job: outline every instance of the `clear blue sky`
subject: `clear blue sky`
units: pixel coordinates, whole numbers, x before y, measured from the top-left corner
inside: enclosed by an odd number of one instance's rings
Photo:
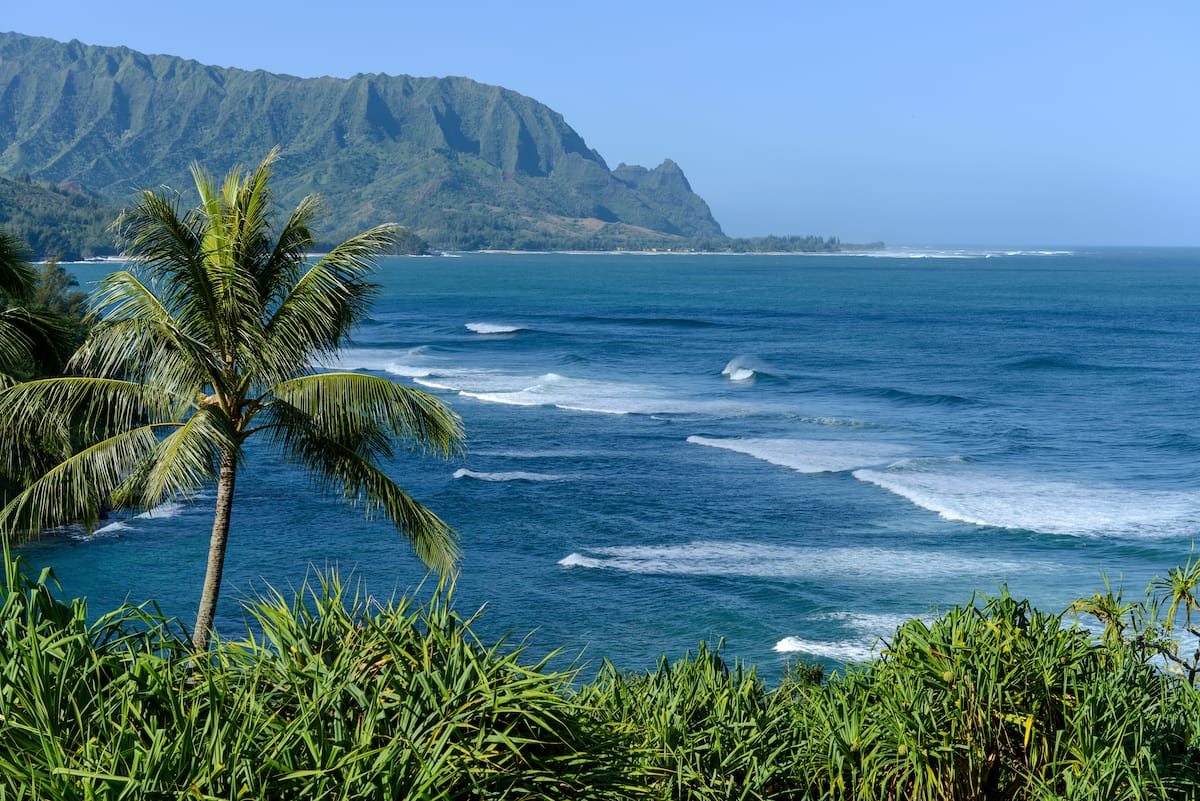
[[[728,234],[810,233],[911,244],[1099,244],[1200,245],[1200,2],[1163,0],[1142,3],[1077,0],[979,2],[829,2],[610,0],[595,3],[464,0],[442,3],[389,0],[343,0],[310,5],[300,0],[211,0],[202,4],[147,0],[7,2],[0,29],[178,55],[206,63],[310,76],[373,73],[465,76],[517,90],[552,106],[613,166],[621,162],[653,166],[669,157],[678,162]]]

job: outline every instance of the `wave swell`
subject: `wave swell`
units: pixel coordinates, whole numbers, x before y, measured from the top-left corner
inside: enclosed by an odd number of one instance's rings
[[[464,325],[467,329],[477,334],[484,335],[502,335],[513,334],[528,330],[520,326],[482,322],[471,322]]]
[[[890,581],[909,582],[916,580],[962,576],[991,578],[1021,571],[1023,575],[1053,571],[1053,565],[1041,565],[982,556],[974,557],[959,553],[864,546],[805,547],[772,545],[744,542],[694,541],[675,545],[632,545],[589,548],[571,553],[557,562],[561,567],[611,570],[625,573],[659,575],[696,575],[823,579],[840,582],[862,580],[877,584]]]
[[[455,471],[453,475],[454,479],[471,479],[488,482],[505,482],[516,481],[539,482],[553,482],[565,480],[564,476],[553,474],[547,474],[524,471],[511,471],[481,472],[462,468]]]
[[[780,439],[768,438],[712,438],[694,435],[687,438],[688,443],[737,452],[802,473],[842,472],[873,465],[885,464],[905,454],[910,450],[905,446],[888,443],[876,443],[851,440]]]
[[[1116,536],[1148,538],[1187,535],[1200,528],[1200,493],[1153,490],[1138,490],[1109,486],[1091,486],[1078,481],[1035,476],[995,474],[963,459],[905,461],[884,469],[861,469],[852,473],[857,479],[878,486],[946,519],[973,524],[1059,535],[1090,537]]]

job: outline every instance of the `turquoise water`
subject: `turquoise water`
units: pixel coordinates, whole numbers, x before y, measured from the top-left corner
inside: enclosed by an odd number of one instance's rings
[[[368,370],[433,391],[463,416],[470,440],[467,458],[449,463],[410,455],[387,467],[405,487],[459,530],[465,552],[456,598],[464,611],[487,607],[479,627],[485,636],[531,635],[535,651],[561,647],[628,668],[646,667],[662,652],[678,655],[701,639],[725,638],[728,652],[775,672],[790,655],[836,663],[861,658],[902,619],[959,603],[1004,584],[1053,611],[1100,587],[1105,573],[1138,596],[1152,577],[1187,558],[1200,525],[1200,429],[1195,412],[1200,343],[1200,250],[1082,250],[1053,252],[909,251],[871,256],[464,255],[386,260],[374,314],[339,360],[344,369]],[[230,635],[245,630],[237,600],[267,586],[296,584],[312,563],[354,570],[376,596],[418,587],[424,572],[398,536],[314,492],[301,474],[254,448],[239,480],[219,628]],[[199,597],[212,495],[108,525],[91,536],[61,536],[24,549],[31,562],[53,566],[67,593],[88,595],[95,610],[152,598],[190,624]],[[89,264],[76,269],[85,282],[107,269]]]

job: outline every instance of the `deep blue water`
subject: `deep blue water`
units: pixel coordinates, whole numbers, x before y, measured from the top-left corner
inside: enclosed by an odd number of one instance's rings
[[[939,252],[867,256],[466,255],[386,260],[374,314],[339,363],[430,389],[463,416],[470,440],[467,458],[449,462],[408,455],[388,467],[402,484],[460,531],[465,552],[456,600],[464,612],[488,605],[479,627],[485,638],[530,633],[535,651],[558,647],[633,669],[722,636],[729,652],[774,673],[791,654],[831,662],[862,657],[902,619],[966,601],[1003,584],[1054,612],[1101,587],[1103,573],[1138,597],[1152,577],[1187,559],[1200,524],[1200,428],[1196,413],[1196,372],[1200,364],[1200,250],[1080,250],[1055,253]],[[263,587],[298,583],[311,563],[355,570],[376,596],[415,588],[425,574],[398,535],[315,493],[301,474],[255,449],[239,480],[219,627],[231,635],[245,630],[237,600]],[[107,526],[91,537],[59,537],[24,549],[32,563],[52,565],[68,594],[87,594],[94,610],[152,598],[190,624],[200,592],[212,496]],[[78,266],[85,282],[107,268]]]

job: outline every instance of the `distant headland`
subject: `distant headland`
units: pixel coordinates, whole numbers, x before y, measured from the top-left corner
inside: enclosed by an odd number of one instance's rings
[[[622,164],[612,169],[556,111],[516,92],[466,79],[359,74],[351,78],[305,78],[205,65],[176,57],[0,32],[0,90],[12,115],[0,127],[0,225],[29,243],[35,254],[80,258],[113,254],[114,243],[108,226],[137,189],[189,185],[188,168],[197,160],[219,174],[238,164],[256,164],[274,145],[283,148],[276,175],[279,199],[286,207],[312,191],[320,193],[334,227],[316,232],[320,241],[339,241],[352,231],[387,221],[401,222],[411,231],[400,252],[447,250],[625,250],[711,252],[833,252],[882,246],[842,244],[836,237],[804,236],[728,238],[674,160],[666,159],[654,169]]]

